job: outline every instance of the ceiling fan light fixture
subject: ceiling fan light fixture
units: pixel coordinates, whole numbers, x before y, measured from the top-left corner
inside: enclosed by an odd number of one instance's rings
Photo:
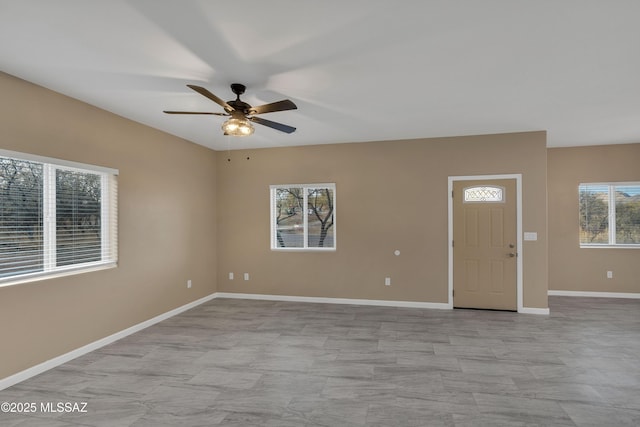
[[[222,124],[222,128],[224,135],[237,136],[248,136],[254,133],[254,128],[250,121],[246,119],[231,118],[226,121]]]

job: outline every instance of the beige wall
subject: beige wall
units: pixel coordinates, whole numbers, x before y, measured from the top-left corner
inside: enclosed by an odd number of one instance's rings
[[[12,77],[0,73],[0,148],[110,167],[119,169],[119,268],[0,288],[0,331],[6,351],[0,355],[0,379],[217,291],[443,303],[447,301],[447,178],[451,176],[493,174],[523,174],[523,231],[538,231],[539,241],[524,243],[524,306],[547,308],[546,134],[541,132],[236,151],[217,153]],[[269,250],[269,184],[329,182],[337,183],[337,251],[329,253],[282,253]],[[384,276],[392,277],[392,287],[384,287]],[[236,272],[236,280],[228,281],[227,273]],[[243,272],[251,273],[248,283],[241,278]],[[186,289],[186,280],[193,279],[193,289]],[[396,248],[402,252],[399,258],[392,254]]]
[[[578,194],[578,183],[599,182],[619,182],[640,181],[640,144],[629,144],[585,147],[553,148],[548,150],[549,245],[549,290],[640,293],[640,249],[579,249]],[[605,275],[608,270],[613,271],[613,279],[607,279]]]
[[[119,169],[119,266],[113,269],[0,288],[0,335],[3,341],[0,356],[0,379],[215,292],[216,270],[216,152],[122,118],[7,75],[0,72],[0,148],[98,165]],[[185,283],[190,278],[194,287],[188,291]]]
[[[523,174],[523,231],[537,231],[539,239],[535,242],[524,242],[524,307],[547,308],[546,132],[313,146],[232,151],[229,155],[218,155],[218,290],[226,292],[446,303],[448,286],[447,181],[449,176],[489,174]],[[326,253],[285,253],[270,250],[269,213],[269,184],[336,182],[337,189],[337,251]],[[383,286],[385,276],[391,277],[392,287]],[[235,281],[228,280],[228,272],[235,272]],[[246,271],[251,279],[245,282],[241,277]],[[393,255],[395,249],[402,251],[399,257]]]

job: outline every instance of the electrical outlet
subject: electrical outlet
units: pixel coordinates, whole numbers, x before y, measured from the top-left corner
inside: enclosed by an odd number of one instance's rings
[[[385,277],[385,286],[391,286],[391,278],[389,277]]]
[[[229,280],[234,280],[234,274],[233,272],[229,272],[228,276]]]
[[[244,280],[247,281],[249,280],[249,273],[244,273]]]
[[[192,282],[193,281],[189,280],[187,282],[187,288],[191,288],[192,286]]]
[[[608,279],[612,279],[613,277],[613,271],[607,271],[607,277]]]

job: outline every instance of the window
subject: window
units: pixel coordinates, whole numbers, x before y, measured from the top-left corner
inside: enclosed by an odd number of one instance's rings
[[[600,247],[605,246],[640,247],[640,183],[615,183],[611,184],[579,184],[579,205],[580,243],[581,247]]]
[[[311,184],[309,185],[275,185],[270,187],[271,195],[271,248],[281,250],[336,250],[335,217],[336,208],[335,193],[335,184]]]
[[[0,150],[0,286],[92,268],[112,266],[117,262],[117,171],[110,169]]]
[[[490,186],[481,186],[477,187],[469,187],[464,189],[464,203],[499,203],[504,202],[503,197],[504,191],[504,187]]]

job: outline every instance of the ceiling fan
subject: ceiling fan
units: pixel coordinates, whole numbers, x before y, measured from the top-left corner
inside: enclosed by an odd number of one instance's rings
[[[230,85],[233,93],[236,94],[236,99],[226,102],[209,91],[205,88],[194,85],[188,85],[186,86],[213,101],[224,108],[225,113],[213,112],[169,111],[164,110],[164,113],[171,114],[202,114],[207,115],[230,116],[231,118],[224,122],[222,126],[225,135],[242,136],[246,136],[251,135],[254,131],[251,121],[289,134],[294,132],[297,128],[258,117],[255,117],[260,114],[297,109],[297,106],[290,100],[284,100],[259,106],[253,107],[247,103],[240,100],[240,96],[245,92],[246,88],[243,84],[234,83]]]

